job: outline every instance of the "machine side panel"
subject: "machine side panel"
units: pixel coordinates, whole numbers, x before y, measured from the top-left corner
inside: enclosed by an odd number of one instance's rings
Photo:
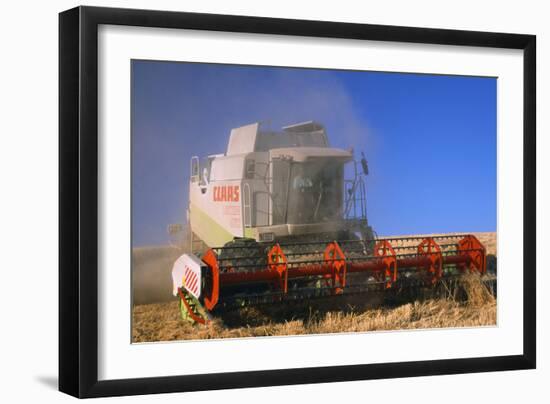
[[[221,246],[235,237],[243,237],[242,194],[244,156],[236,156],[234,157],[221,157],[213,160],[209,177],[200,182],[190,182],[190,189],[189,218],[192,231],[210,247]]]

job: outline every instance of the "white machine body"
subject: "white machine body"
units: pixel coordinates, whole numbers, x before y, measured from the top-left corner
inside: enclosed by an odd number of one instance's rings
[[[324,127],[318,123],[311,121],[285,127],[282,132],[276,132],[260,130],[260,124],[256,123],[233,129],[230,134],[226,153],[211,155],[201,162],[197,156],[192,156],[188,216],[193,237],[202,241],[207,247],[220,247],[238,237],[270,242],[287,237],[334,232],[346,228],[344,198],[349,194],[344,191],[344,164],[353,160],[352,151],[330,147]],[[191,252],[199,252],[192,244]]]

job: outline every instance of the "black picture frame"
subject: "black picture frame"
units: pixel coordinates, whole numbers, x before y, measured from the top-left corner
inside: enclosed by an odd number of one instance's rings
[[[536,37],[532,35],[463,31],[286,19],[108,8],[78,7],[59,14],[59,292],[59,390],[77,397],[96,397],[314,383],[525,369],[534,369],[536,365],[536,206]],[[523,355],[490,357],[289,369],[98,381],[98,153],[98,28],[100,24],[184,29],[383,41],[518,49],[523,50],[524,69],[523,110],[523,140],[524,144],[523,167],[524,228],[523,241]]]

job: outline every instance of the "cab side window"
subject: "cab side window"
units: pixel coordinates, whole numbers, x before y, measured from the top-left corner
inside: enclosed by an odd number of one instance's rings
[[[245,169],[245,178],[248,179],[254,179],[255,173],[255,161],[253,160],[246,160]]]

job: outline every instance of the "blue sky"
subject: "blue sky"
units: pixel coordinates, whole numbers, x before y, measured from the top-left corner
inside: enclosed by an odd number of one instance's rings
[[[187,205],[189,162],[191,155],[204,156],[225,151],[230,129],[260,120],[274,129],[293,123],[315,119],[325,125],[332,146],[365,151],[371,173],[367,179],[368,215],[371,224],[380,235],[389,235],[452,232],[496,231],[496,79],[492,78],[281,68],[146,61],[132,61],[132,232],[133,246],[165,244],[168,240],[166,226],[171,223],[184,223]]]

